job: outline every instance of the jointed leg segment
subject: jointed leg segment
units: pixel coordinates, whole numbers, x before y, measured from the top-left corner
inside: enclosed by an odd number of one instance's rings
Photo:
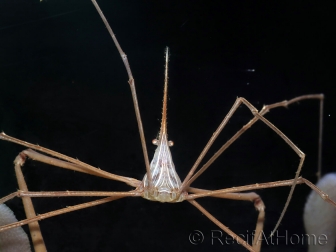
[[[285,140],[296,153],[301,157],[303,153],[299,149],[278,129],[263,116],[274,108],[282,107],[286,107],[291,104],[302,100],[313,99],[320,99],[320,134],[319,138],[322,138],[322,119],[321,121],[322,115],[323,101],[324,97],[321,93],[316,95],[306,95],[297,97],[288,101],[287,100],[269,105],[265,105],[259,113],[257,109],[244,98],[241,97],[237,98],[234,104],[219,126],[213,134],[193,166],[184,180],[181,187],[181,191],[188,187],[193,182],[236,140],[247,130],[255,123],[260,119],[261,120]],[[198,173],[194,174],[197,168],[212,145],[228,122],[233,115],[242,103],[243,104],[246,105],[250,110],[254,116],[250,121],[246,124],[234,135],[206,162],[197,172]],[[319,139],[319,143],[321,142]]]
[[[59,167],[91,174],[92,175],[104,177],[109,179],[123,182],[133,187],[138,187],[142,183],[138,180],[132,178],[116,175],[99,169],[78,160],[52,150],[17,139],[13,137],[6,135],[3,131],[0,134],[0,140],[3,140],[15,143],[41,152],[59,158],[59,159],[52,158],[48,156],[38,153],[28,149],[22,152],[30,158],[35,160]]]
[[[29,227],[32,240],[36,252],[43,252],[47,251],[38,222],[34,221],[29,223]],[[15,171],[19,187],[20,190],[24,191],[28,191],[28,188],[23,175],[21,167],[22,167],[26,159],[25,155],[24,155],[20,153],[16,158],[14,162]],[[30,197],[23,196],[22,199],[27,219],[33,219],[37,216],[36,215],[32,201]]]
[[[284,186],[291,186],[295,183],[300,184],[305,184],[315,191],[320,195],[322,199],[336,207],[336,203],[328,197],[329,196],[309,181],[301,177],[296,180],[294,179],[288,180],[249,185],[217,190],[207,190],[189,187],[187,192],[193,193],[188,195],[187,200],[193,205],[197,208],[213,222],[224,231],[231,236],[246,248],[251,251],[259,252],[261,248],[262,234],[265,217],[265,206],[262,200],[259,195],[253,192],[243,193],[241,192],[246,191]],[[252,245],[252,247],[245,241],[242,242],[240,237],[230,230],[218,220],[197,203],[194,199],[202,197],[213,197],[237,200],[245,200],[253,202],[255,207],[259,212],[257,220],[254,239]]]
[[[191,183],[195,181],[223,152],[247,130],[256,122],[259,120],[263,121],[264,123],[274,131],[295,151],[300,158],[300,161],[292,184],[291,185],[291,189],[285,205],[278,221],[273,231],[275,231],[280,223],[288,206],[298,180],[305,157],[305,154],[284,134],[280,130],[263,116],[273,108],[282,107],[286,107],[291,104],[302,100],[313,99],[320,99],[320,125],[319,144],[321,143],[322,133],[322,112],[324,95],[320,94],[316,95],[306,95],[294,98],[288,101],[284,101],[264,106],[260,112],[244,98],[237,98],[234,104],[210,139],[186,177],[182,184],[180,191],[182,191],[189,187]],[[194,174],[198,166],[222,130],[239,107],[242,103],[249,108],[254,117],[246,124],[233,136],[201,167],[198,171]]]
[[[20,190],[5,197],[0,200],[1,204],[15,197],[22,197],[22,199],[27,219],[6,225],[0,228],[0,232],[9,229],[28,224],[30,231],[34,248],[36,252],[47,252],[38,222],[40,220],[54,216],[81,209],[90,207],[112,201],[118,199],[131,196],[136,197],[142,195],[136,190],[125,192],[95,192],[91,191],[83,192],[75,192],[71,191],[59,192],[29,192],[22,171],[22,167],[27,157],[29,157],[38,161],[64,168],[91,174],[92,175],[107,177],[101,175],[109,174],[109,173],[102,171],[104,173],[95,173],[96,170],[89,170],[82,166],[75,163],[75,164],[46,156],[29,149],[28,150],[22,151],[16,158],[14,162],[16,175]],[[71,206],[43,214],[36,215],[31,198],[34,197],[68,197],[71,196],[104,197],[109,196],[109,197],[73,206]],[[138,180],[132,179],[134,181]]]
[[[212,215],[198,203],[194,200],[188,200],[188,202],[192,204],[194,206],[199,210],[215,224],[225,232],[229,235],[235,240],[237,241],[250,251],[255,252],[259,251],[260,250],[256,250],[252,247],[245,241],[240,237],[223,224]]]
[[[253,239],[252,245],[253,251],[260,251],[261,247],[261,240],[265,217],[265,206],[260,196],[252,191],[248,193],[221,193],[210,196],[213,197],[222,198],[226,199],[239,200],[249,201],[253,202],[256,209],[259,212],[256,224],[254,240]],[[189,188],[188,191],[195,194],[189,195],[191,199],[193,195],[203,193],[211,192],[213,191],[195,188]],[[213,217],[214,218],[209,218],[210,213],[205,214],[200,208],[193,204],[193,199],[188,201],[195,206],[203,213],[212,221],[221,228],[223,224]],[[242,242],[238,238],[242,239],[232,231],[229,231],[235,235],[233,237],[229,232],[228,234],[232,236],[232,238],[237,240],[240,244],[248,244],[247,241]],[[222,230],[226,232],[228,228]],[[247,249],[249,249],[248,245]]]

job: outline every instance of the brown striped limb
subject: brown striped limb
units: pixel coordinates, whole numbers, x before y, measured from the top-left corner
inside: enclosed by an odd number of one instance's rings
[[[68,191],[62,192],[29,192],[27,185],[22,172],[22,167],[24,164],[27,157],[45,163],[59,167],[89,174],[115,180],[122,181],[130,185],[138,187],[141,182],[135,179],[119,176],[106,172],[64,155],[39,146],[35,145],[13,138],[2,133],[0,133],[0,139],[6,140],[26,146],[63,159],[63,160],[54,158],[41,154],[30,149],[23,151],[15,158],[14,163],[15,171],[19,187],[19,191],[11,194],[0,199],[0,203],[3,203],[15,197],[21,197],[22,199],[27,219],[0,227],[0,231],[4,231],[11,228],[28,224],[34,248],[36,252],[45,252],[47,251],[38,222],[39,220],[57,215],[63,214],[68,212],[85,208],[117,199],[130,196],[140,196],[141,194],[135,191],[125,192],[72,192]],[[32,202],[31,197],[64,197],[66,196],[98,196],[102,197],[111,196],[104,200],[99,200],[74,206],[74,207],[62,209],[47,213],[42,215],[36,216],[35,210]]]
[[[262,202],[260,197],[256,197],[259,195],[253,193],[249,195],[250,194],[243,194],[240,192],[262,189],[279,187],[284,186],[291,186],[295,183],[296,184],[305,184],[313,190],[324,200],[335,207],[336,207],[336,202],[330,199],[328,195],[308,180],[301,177],[300,176],[297,180],[293,179],[280,181],[271,182],[241,186],[217,190],[207,190],[194,188],[190,187],[187,191],[194,193],[188,195],[187,198],[189,201],[193,199],[205,197],[214,197],[230,199],[239,200],[248,200],[254,202],[256,209],[258,206],[259,200]],[[280,217],[276,224],[276,228],[280,223],[281,219]],[[265,216],[260,216],[259,212],[260,219],[261,221]],[[259,229],[261,226],[258,227],[259,218],[258,216],[257,227]],[[275,233],[273,229],[271,236]],[[256,229],[256,235],[258,230]],[[263,206],[263,204],[259,206]]]
[[[205,197],[216,197],[216,195],[218,195],[230,193],[237,193],[245,191],[249,191],[262,189],[279,187],[284,186],[290,186],[294,183],[295,179],[289,179],[291,180],[274,181],[276,182],[259,183],[229,188],[216,190],[207,190],[192,188],[189,189],[192,190],[202,190],[195,193],[191,194],[188,195],[187,200],[194,199]],[[330,199],[328,195],[308,180],[304,178],[300,177],[296,180],[296,184],[305,184],[318,193],[322,199],[335,206],[336,208],[336,202]]]
[[[246,248],[248,250],[252,252],[259,252],[259,250],[256,250],[251,246],[244,240],[239,236],[232,231],[226,226],[223,224],[211,214],[204,208],[198,203],[194,200],[188,200],[188,202],[192,204],[194,206],[200,211],[216,225],[225,232],[229,235],[240,244]]]
[[[55,216],[60,215],[78,210],[95,206],[109,202],[126,197],[134,195],[127,195],[127,192],[120,192],[118,195],[117,191],[114,195],[115,196],[108,197],[101,199],[84,203],[72,206],[70,206],[53,211],[48,212],[43,214],[40,214],[30,218],[3,226],[0,227],[0,232],[5,231],[9,229],[33,223],[48,218]],[[29,192],[27,192],[28,196]],[[36,252],[36,247],[35,250]]]
[[[313,99],[320,99],[320,120],[319,143],[319,168],[321,164],[322,118],[323,104],[324,97],[323,94],[314,94],[312,95],[305,95],[297,97],[288,101],[287,100],[269,105],[265,105],[260,112],[250,103],[244,98],[238,97],[229,112],[225,117],[222,122],[214,133],[184,180],[179,191],[181,192],[190,186],[190,184],[196,180],[222,153],[257,121],[260,120],[263,122],[277,134],[290,146],[299,157],[300,159],[291,188],[284,207],[277,223],[272,233],[274,233],[283,218],[291,199],[305,159],[305,154],[282,132],[274,125],[263,116],[273,108],[282,107],[286,107],[291,104],[302,100]],[[250,110],[254,117],[246,124],[222,146],[195,174],[196,169],[222,130],[233,115],[242,104],[243,104]]]
[[[261,247],[262,240],[259,238],[262,236],[263,226],[264,228],[265,212],[265,206],[260,196],[257,194],[253,192],[249,192],[247,193],[225,193],[215,194],[210,197],[213,197],[226,199],[237,200],[249,201],[253,202],[256,209],[259,212],[256,224],[255,233],[255,235],[252,243],[252,247],[254,251],[260,251]],[[195,188],[189,188],[188,191],[189,192],[196,194],[212,192],[209,190],[207,190]],[[190,196],[194,195],[192,194],[193,195],[188,195],[187,200]],[[220,227],[216,222],[215,224]],[[246,240],[244,243],[247,244]],[[225,231],[224,228],[223,231]]]
[[[29,228],[35,252],[45,252],[47,251],[43,238],[39,225],[37,221],[33,221],[29,223]],[[14,166],[17,180],[19,188],[22,191],[28,191],[28,188],[23,175],[22,171],[22,167],[26,159],[25,155],[24,155],[20,153],[15,159],[14,162]],[[32,201],[30,197],[22,197],[22,201],[23,203],[26,216],[28,219],[32,219],[36,217],[36,215],[34,207]]]
[[[78,160],[52,150],[45,148],[44,147],[26,142],[7,135],[3,132],[0,133],[0,140],[3,140],[11,142],[30,148],[20,153],[24,159],[26,156],[34,160],[49,164],[55,166],[85,173],[92,175],[103,177],[109,179],[123,182],[133,187],[137,187],[140,185],[141,181],[132,178],[116,175],[102,170],[97,168]],[[51,156],[57,157],[58,159],[47,156],[39,153],[30,149],[36,150]]]

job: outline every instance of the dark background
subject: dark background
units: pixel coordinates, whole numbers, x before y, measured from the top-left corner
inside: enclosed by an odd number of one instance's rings
[[[168,132],[175,145],[171,150],[177,171],[183,179],[206,143],[238,96],[243,96],[259,109],[268,104],[310,93],[325,93],[323,155],[323,173],[334,171],[335,92],[335,37],[334,20],[335,6],[330,2],[268,1],[264,3],[252,1],[101,1],[100,5],[128,57],[134,75],[150,160],[156,147],[150,144],[157,134],[160,126],[164,63],[164,47],[169,46],[171,51],[169,77]],[[0,129],[10,135],[60,152],[116,174],[142,179],[145,170],[135,117],[125,69],[116,49],[102,21],[90,1],[6,1],[0,0]],[[222,246],[217,240],[211,245],[211,230],[219,229],[189,203],[167,204],[146,201],[141,198],[127,198],[118,201],[45,220],[40,223],[48,251],[132,251],[136,250],[185,251],[247,251],[239,245]],[[225,152],[192,186],[214,189],[293,178],[300,158],[279,137],[262,123],[258,122]],[[313,100],[274,110],[266,116],[295,143],[307,156],[302,175],[315,183],[317,167],[318,101]],[[123,191],[131,189],[122,183],[111,181],[28,161],[24,170],[29,189],[38,191],[79,190]],[[237,234],[246,234],[254,229],[257,214],[251,203],[216,199],[200,199],[200,203]],[[310,188],[298,185],[286,215],[279,229],[279,235],[303,235],[302,210]],[[24,147],[0,141],[0,197],[17,190],[12,160]],[[258,190],[266,205],[265,235],[269,234],[280,214],[289,191],[288,187]],[[209,154],[213,153],[243,125],[252,118],[250,111],[241,105]],[[38,214],[86,201],[91,199],[34,199]],[[264,242],[262,251],[307,251],[306,245],[292,245],[281,238],[278,245],[268,245]],[[191,245],[188,236],[194,230],[203,231],[205,239],[201,245]],[[20,220],[24,217],[20,198],[7,202]]]

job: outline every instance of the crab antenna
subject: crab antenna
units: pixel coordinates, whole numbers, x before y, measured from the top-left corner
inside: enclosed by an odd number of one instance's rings
[[[161,126],[160,130],[159,139],[164,135],[162,134],[167,134],[167,119],[166,121],[167,113],[167,105],[168,79],[168,69],[169,53],[169,49],[170,48],[166,47],[165,56],[165,72],[164,91],[163,101],[162,114]]]

